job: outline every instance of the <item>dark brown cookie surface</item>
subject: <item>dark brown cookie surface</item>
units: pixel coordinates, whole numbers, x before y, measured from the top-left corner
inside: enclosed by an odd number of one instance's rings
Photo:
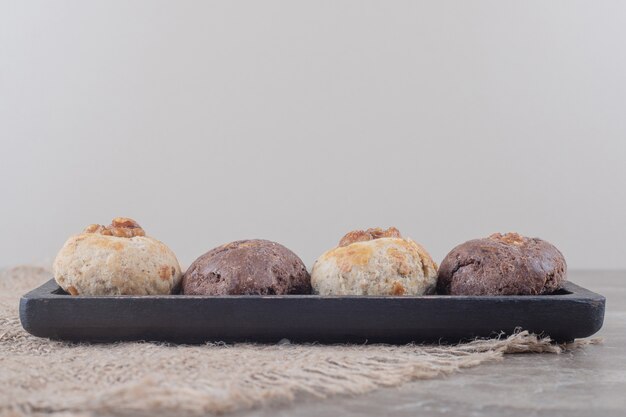
[[[266,240],[255,239],[236,241],[215,248],[196,259],[188,269],[182,280],[182,293],[192,295],[271,295],[294,294],[307,294],[311,292],[310,276],[300,258],[294,253],[280,244]]]
[[[441,264],[438,273],[437,291],[441,294],[460,295],[533,295],[550,293],[558,290],[566,279],[567,269],[565,259],[559,250],[551,244],[541,239],[524,237],[516,233],[494,234],[487,238],[471,240],[456,247],[449,252]]]

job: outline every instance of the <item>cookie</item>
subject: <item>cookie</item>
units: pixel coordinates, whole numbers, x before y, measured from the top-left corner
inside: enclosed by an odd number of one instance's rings
[[[551,293],[559,289],[566,280],[567,276],[566,262],[561,252],[553,245],[538,238],[528,238],[515,233],[500,234],[496,233],[487,238],[471,240],[456,247],[446,255],[439,269],[437,287],[439,294],[462,295],[534,295]]]
[[[213,249],[195,260],[184,275],[182,281],[182,294],[197,295],[273,295],[296,294],[309,294],[311,290],[309,274],[301,259],[294,253],[278,243],[266,240],[256,239],[235,241]]]
[[[311,274],[313,293],[322,295],[360,295],[383,296],[421,295],[434,293],[436,284],[437,266],[424,248],[412,240],[403,238],[397,228],[392,227],[385,230],[378,228],[350,232],[341,239],[338,246],[322,254],[314,264]]]
[[[170,294],[180,282],[182,274],[175,254],[163,243],[145,235],[144,231],[134,220],[126,218],[114,218],[110,226],[92,225],[86,228],[83,233],[70,237],[57,255],[53,264],[54,277],[59,286],[72,295],[139,295]]]

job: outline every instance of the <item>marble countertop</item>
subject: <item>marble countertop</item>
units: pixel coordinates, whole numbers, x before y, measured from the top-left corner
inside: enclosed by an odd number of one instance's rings
[[[626,416],[626,271],[571,271],[568,276],[571,281],[603,295],[608,299],[603,329],[596,336],[604,337],[604,343],[559,355],[507,355],[502,363],[487,364],[443,378],[413,382],[396,389],[382,389],[366,395],[305,401],[297,405],[261,409],[236,414],[240,416],[284,417],[289,416],[397,416],[497,416],[502,417],[529,416]]]

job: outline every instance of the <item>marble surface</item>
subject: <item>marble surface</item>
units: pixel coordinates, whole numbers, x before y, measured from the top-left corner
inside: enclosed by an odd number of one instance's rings
[[[382,389],[369,394],[358,396],[303,401],[296,405],[261,409],[237,414],[243,417],[254,416],[298,416],[302,417],[347,416],[488,416],[510,417],[517,416],[626,416],[626,271],[573,271],[569,274],[572,281],[607,297],[607,307],[603,329],[596,335],[604,338],[604,343],[561,355],[507,355],[503,363],[487,364],[443,378],[410,383],[395,389]]]

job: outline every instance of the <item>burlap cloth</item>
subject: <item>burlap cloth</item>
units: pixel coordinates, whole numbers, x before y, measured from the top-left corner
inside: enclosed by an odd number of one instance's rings
[[[440,377],[487,362],[501,360],[504,354],[528,352],[557,354],[589,342],[579,341],[567,346],[556,346],[548,340],[522,331],[507,338],[476,341],[453,346],[415,345],[392,346],[384,345],[300,345],[290,344],[266,345],[240,344],[170,345],[154,343],[122,343],[97,345],[61,343],[32,337],[22,329],[18,316],[18,300],[22,294],[49,279],[50,273],[43,268],[19,267],[0,272],[0,414],[16,416],[38,414],[67,415],[195,415],[211,413],[222,413],[309,398],[361,394],[383,387],[393,387],[415,380]]]

